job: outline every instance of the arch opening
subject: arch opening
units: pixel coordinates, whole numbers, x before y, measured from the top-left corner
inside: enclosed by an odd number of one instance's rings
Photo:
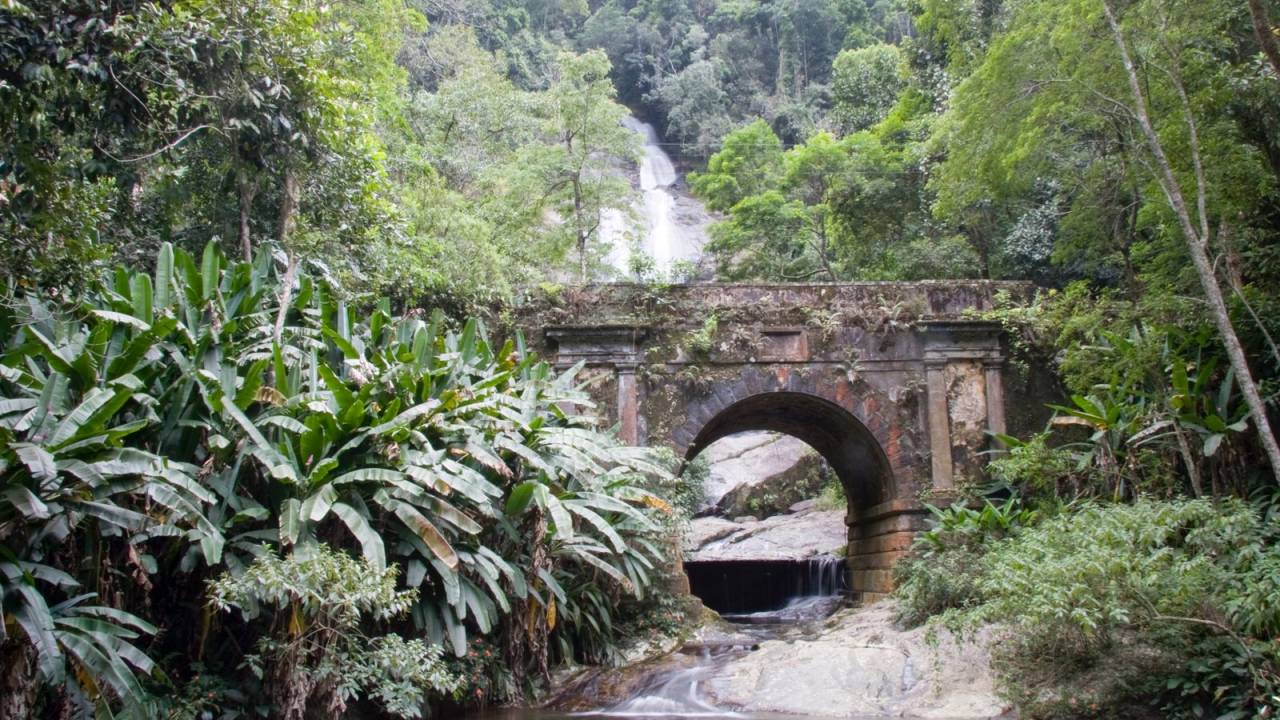
[[[791,512],[760,519],[753,517],[708,517],[695,520],[692,550],[684,565],[692,591],[714,610],[744,618],[762,614],[772,618],[806,597],[843,595],[858,590],[851,580],[852,559],[859,551],[859,543],[845,526],[853,524],[859,513],[895,498],[895,487],[890,462],[872,431],[848,410],[828,400],[803,393],[779,391],[754,395],[727,406],[706,422],[685,451],[685,467],[719,441],[765,432],[789,436],[809,447],[819,457],[844,490],[845,507],[807,503],[791,507]],[[837,605],[806,603],[804,607],[832,609]]]
[[[843,485],[851,514],[893,499],[895,495],[892,468],[880,444],[868,428],[848,410],[826,399],[802,393],[780,391],[754,395],[729,405],[709,420],[697,434],[685,453],[686,464],[717,440],[739,433],[756,430],[772,431],[792,436],[813,448],[827,463]]]

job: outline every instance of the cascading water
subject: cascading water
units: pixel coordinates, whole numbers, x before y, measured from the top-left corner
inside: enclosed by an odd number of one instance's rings
[[[692,593],[698,596],[706,606],[726,616],[740,616],[779,610],[800,599],[811,598],[838,598],[847,586],[844,561],[830,554],[798,560],[737,560],[687,561],[685,567]]]
[[[628,235],[630,230],[639,249],[651,258],[656,269],[661,272],[669,271],[679,261],[696,262],[700,258],[710,217],[702,206],[677,188],[678,174],[670,158],[661,146],[659,138],[654,127],[631,116],[622,121],[624,126],[641,135],[644,141],[643,152],[639,162],[639,184],[642,197],[637,207],[637,227],[630,228],[624,213],[616,210],[605,211],[601,218],[601,234],[613,248],[609,258],[611,264],[622,273],[629,273],[631,246]]]
[[[621,717],[739,717],[736,713],[723,710],[712,705],[701,696],[700,687],[715,669],[716,661],[732,650],[725,648],[714,651],[708,648],[702,648],[691,666],[654,673],[633,697],[608,709],[582,714]]]
[[[722,613],[723,618],[739,626],[748,643],[737,642],[714,647],[687,648],[673,660],[673,666],[654,671],[631,697],[611,707],[583,714],[622,717],[741,718],[740,714],[716,707],[701,692],[704,683],[713,676],[724,662],[750,651],[751,644],[782,636],[807,621],[823,619],[841,606],[846,585],[844,560],[833,556],[826,555],[804,560],[764,562],[756,561],[716,563],[715,577],[722,578],[737,571],[741,577],[782,582],[783,601],[781,607],[740,613]],[[769,592],[755,598],[774,596],[777,592]]]

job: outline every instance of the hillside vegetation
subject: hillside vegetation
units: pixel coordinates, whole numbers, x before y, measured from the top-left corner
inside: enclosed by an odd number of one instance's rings
[[[656,450],[626,447],[601,423],[572,371],[559,375],[512,338],[490,338],[512,306],[570,283],[629,276],[607,265],[602,216],[633,213],[640,138],[620,123],[629,113],[656,125],[694,195],[716,214],[707,250],[717,280],[803,282],[979,278],[1031,280],[1040,288],[1028,304],[1001,297],[980,319],[1002,323],[1014,379],[1060,398],[1042,432],[992,439],[992,463],[899,569],[904,622],[963,628],[998,621],[1009,640],[999,662],[1008,697],[1028,717],[1270,717],[1280,710],[1277,527],[1280,450],[1273,430],[1280,374],[1280,5],[1264,0],[0,0],[0,717],[326,717],[348,711],[403,716],[535,696],[558,663],[616,661],[625,641],[678,624],[681,602],[667,593],[672,537],[692,503]]]

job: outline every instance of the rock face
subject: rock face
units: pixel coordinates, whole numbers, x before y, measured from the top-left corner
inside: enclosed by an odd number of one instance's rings
[[[810,505],[795,513],[774,516],[761,520],[742,518],[733,521],[717,517],[695,518],[686,537],[684,558],[686,562],[736,560],[798,560],[822,554],[838,554],[848,543],[843,510],[821,510]]]
[[[705,455],[710,464],[710,474],[705,484],[706,509],[728,517],[747,515],[763,518],[784,512],[791,504],[818,495],[829,472],[823,459],[806,444],[790,436],[771,432],[753,432],[738,433],[722,439],[707,448]]]
[[[958,644],[941,631],[936,646],[926,641],[923,627],[904,632],[894,627],[892,604],[880,603],[868,607],[843,611],[829,619],[816,638],[765,640],[756,650],[726,662],[704,686],[709,698],[719,706],[752,713],[775,713],[829,717],[890,717],[966,719],[1012,717],[1005,703],[996,696],[989,660],[981,634],[974,643]]]

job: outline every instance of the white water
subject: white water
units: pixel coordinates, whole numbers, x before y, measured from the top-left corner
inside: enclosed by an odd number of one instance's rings
[[[612,708],[587,714],[617,717],[647,718],[664,717],[695,718],[743,717],[736,713],[719,708],[707,702],[701,695],[700,686],[715,670],[715,659],[709,649],[703,649],[695,665],[691,667],[660,673],[650,680],[638,695]]]
[[[717,648],[701,647],[694,658],[687,655],[674,667],[655,670],[632,697],[611,707],[578,715],[590,715],[631,718],[751,718],[715,705],[704,695],[703,685],[714,677],[726,661],[750,650],[741,645],[731,644]],[[843,560],[829,555],[810,560],[809,566],[798,582],[797,592],[782,608],[754,613],[722,616],[736,624],[743,636],[750,638],[753,643],[781,637],[791,631],[798,631],[829,616],[844,603],[842,592],[846,584],[840,576],[846,570]]]
[[[653,126],[628,116],[622,124],[641,135],[644,141],[643,153],[639,162],[639,184],[642,197],[636,208],[636,224],[632,227],[623,213],[616,210],[606,210],[601,216],[601,234],[613,246],[609,256],[609,263],[623,275],[631,274],[631,242],[651,258],[658,273],[667,273],[679,261],[695,263],[700,259],[703,245],[706,241],[706,228],[709,218],[704,208],[675,187],[679,177],[670,158],[663,149]]]

